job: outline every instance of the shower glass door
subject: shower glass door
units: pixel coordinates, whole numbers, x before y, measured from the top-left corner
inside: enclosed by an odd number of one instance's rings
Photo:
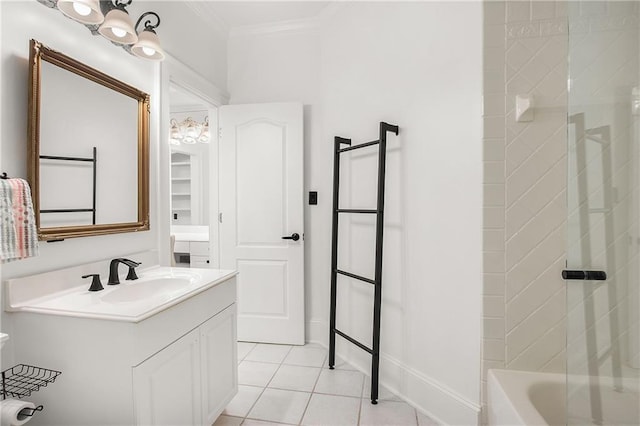
[[[567,271],[606,271],[606,279],[567,279],[567,425],[640,425],[639,379],[640,361],[639,283],[640,279],[640,127],[639,2],[617,2],[569,1],[569,21],[568,171],[568,238]]]

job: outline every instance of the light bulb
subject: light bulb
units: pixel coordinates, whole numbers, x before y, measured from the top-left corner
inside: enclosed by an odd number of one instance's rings
[[[126,36],[127,35],[127,31],[117,27],[112,27],[111,30],[114,35],[119,38],[122,38]]]
[[[153,56],[156,52],[156,50],[152,48],[148,47],[142,47],[142,50],[145,55],[149,56]]]
[[[79,15],[83,16],[87,16],[91,14],[92,10],[91,8],[84,4],[78,3],[79,2],[74,2],[73,4],[73,8]]]

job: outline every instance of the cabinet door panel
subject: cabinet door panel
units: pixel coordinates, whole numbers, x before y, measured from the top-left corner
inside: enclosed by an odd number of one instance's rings
[[[202,425],[200,374],[200,347],[198,330],[194,330],[156,354],[133,369],[135,404],[137,425],[164,425],[168,426],[183,425]]]
[[[203,417],[205,424],[212,424],[237,392],[237,354],[236,331],[236,305],[234,304],[203,324],[200,329],[202,367]]]

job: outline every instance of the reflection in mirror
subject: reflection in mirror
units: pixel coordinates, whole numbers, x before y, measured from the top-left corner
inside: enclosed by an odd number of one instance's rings
[[[144,93],[32,40],[30,67],[31,72],[29,131],[30,148],[29,157],[29,178],[33,191],[39,237],[44,240],[142,230],[149,229],[148,212],[148,143],[149,97]]]
[[[170,93],[171,151],[171,199],[172,225],[209,226],[209,159],[210,139],[208,124],[210,109],[200,99],[177,86],[172,85]]]
[[[44,228],[53,227],[135,222],[137,218],[138,188],[130,183],[137,181],[137,101],[50,63],[42,62],[40,109],[40,225]],[[89,108],[84,107],[87,99],[96,100]]]
[[[209,198],[208,194],[209,170],[209,143],[197,143],[197,136],[192,143],[183,142],[190,136],[186,136],[179,145],[172,145],[171,154],[171,179],[172,185],[171,194],[173,225],[208,225]],[[208,115],[208,110],[190,111],[172,112],[170,117],[178,123],[191,122],[198,124],[189,124],[195,127],[201,127]]]
[[[187,90],[173,84],[170,87],[170,123],[171,162],[170,166],[171,190],[171,233],[175,239],[173,254],[176,266],[189,267],[209,267],[213,266],[208,248],[211,207],[210,199],[212,188],[210,184],[215,169],[211,170],[210,163],[211,135],[208,129],[209,117],[215,117],[216,109]]]

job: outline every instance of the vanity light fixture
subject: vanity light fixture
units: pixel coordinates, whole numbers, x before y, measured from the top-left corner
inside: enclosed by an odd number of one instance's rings
[[[187,144],[195,144],[196,142],[205,143],[209,143],[210,137],[208,115],[201,124],[189,117],[184,120],[185,121],[179,122],[172,118],[170,122],[171,126],[170,133],[170,144],[174,145]]]
[[[206,116],[204,121],[200,135],[198,139],[199,142],[204,143],[208,143],[210,139],[209,124],[208,116]]]
[[[144,23],[144,29],[142,32],[138,32],[138,40],[131,49],[131,52],[135,55],[142,58],[153,60],[164,60],[164,53],[160,45],[159,39],[155,30],[160,24],[160,18],[155,12],[145,12],[137,21],[135,28],[137,30],[140,23],[146,16],[153,16],[157,21],[157,25],[152,25],[150,20],[147,19]]]
[[[112,42],[122,47],[131,54],[141,58],[158,61],[164,60],[165,55],[160,45],[156,29],[160,24],[160,17],[154,12],[146,12],[140,16],[135,27],[126,9],[134,0],[37,0],[42,4],[50,8],[57,8],[66,16],[85,25],[94,36],[100,34]],[[144,21],[144,28],[138,33],[138,28],[141,22],[149,16],[154,17],[157,22],[154,26],[149,18]]]
[[[57,5],[58,9],[65,15],[81,23],[91,25],[101,24],[104,20],[104,16],[101,10],[98,0],[58,0]]]
[[[100,3],[107,6],[108,11],[105,16],[104,21],[97,31],[103,36],[113,42],[118,44],[129,45],[137,42],[138,38],[132,22],[126,9],[126,6],[130,5],[133,0],[114,0]]]

